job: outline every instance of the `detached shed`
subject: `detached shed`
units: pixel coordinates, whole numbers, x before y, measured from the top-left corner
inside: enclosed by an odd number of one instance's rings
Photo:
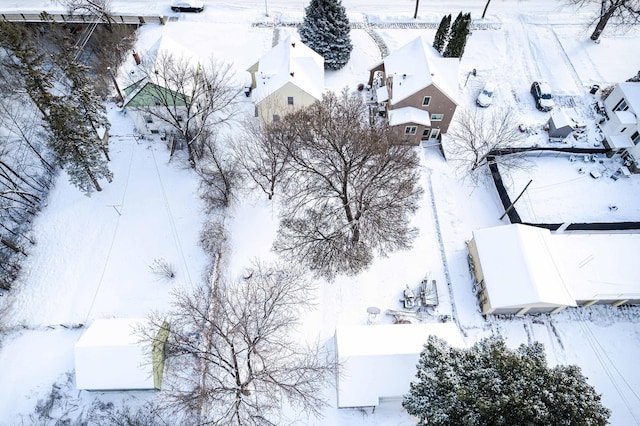
[[[137,330],[150,324],[144,319],[99,319],[94,321],[76,343],[75,348],[75,361],[76,387],[81,390],[129,390],[160,389],[164,366],[164,346],[169,334],[169,329],[166,323],[158,330],[154,342],[143,341],[137,334]]]
[[[455,323],[425,323],[421,324],[397,324],[340,326],[336,328],[335,341],[337,357],[340,362],[337,386],[338,408],[377,406],[382,398],[400,398],[409,391],[411,381],[415,379],[419,356],[429,336],[433,335],[444,339],[452,346],[461,348],[466,346]]]
[[[567,116],[563,110],[559,109],[552,113],[547,123],[548,129],[549,139],[563,139],[570,135],[575,129],[574,128],[571,119]]]

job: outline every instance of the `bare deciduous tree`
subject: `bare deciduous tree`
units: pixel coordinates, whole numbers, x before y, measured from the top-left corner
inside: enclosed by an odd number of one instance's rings
[[[302,347],[290,336],[298,321],[300,311],[309,308],[312,288],[299,272],[285,269],[282,265],[267,265],[256,263],[238,283],[218,278],[191,290],[184,289],[174,292],[173,308],[168,316],[171,332],[167,345],[167,373],[162,384],[168,409],[180,411],[198,424],[274,425],[280,423],[280,409],[286,402],[309,414],[318,415],[326,403],[319,392],[335,372],[334,362],[318,346]],[[160,325],[165,318],[153,318],[152,322]]]
[[[232,119],[236,113],[237,95],[241,92],[236,83],[231,65],[211,58],[207,61],[199,62],[194,59],[167,52],[160,52],[154,61],[143,62],[140,69],[144,79],[137,84],[151,83],[148,87],[157,105],[135,107],[171,126],[186,142],[191,167],[195,167],[197,161],[202,154],[203,142],[201,136],[205,133],[212,133],[214,127]]]
[[[228,153],[218,142],[217,135],[202,134],[201,138],[204,142],[201,156],[196,168],[196,170],[200,178],[200,196],[205,202],[207,211],[211,212],[219,208],[225,208],[230,206],[236,196],[241,184],[243,177],[240,170],[240,166],[237,162],[236,158]]]
[[[591,36],[591,40],[598,40],[610,20],[615,21],[615,25],[627,27],[640,23],[640,0],[564,0],[568,4],[580,7],[588,7],[593,4],[599,5],[599,11],[591,23],[596,25]]]
[[[418,183],[418,159],[415,148],[401,144],[401,135],[388,128],[368,125],[366,107],[358,93],[351,94],[345,89],[340,96],[330,93],[308,108],[296,111],[266,130],[274,138],[285,142],[289,157],[288,180],[282,218],[275,247],[280,253],[289,254],[308,265],[315,272],[330,279],[339,273],[356,274],[369,266],[375,254],[384,255],[392,251],[409,248],[417,230],[409,226],[409,215],[415,211],[422,191]]]
[[[517,146],[522,139],[522,134],[519,129],[514,114],[511,110],[505,110],[493,107],[489,110],[481,110],[477,108],[458,110],[456,114],[454,123],[449,129],[444,147],[447,158],[456,165],[457,170],[473,181],[477,183],[485,166],[497,155]],[[504,170],[526,167],[529,164],[522,153],[514,153],[500,157],[500,163]]]
[[[267,129],[271,124],[265,123],[267,131],[262,131],[258,122],[247,120],[244,124],[245,134],[234,146],[234,156],[252,181],[267,195],[270,201],[275,194],[276,187],[282,183],[288,163],[288,155],[285,141],[281,140],[284,134],[279,132],[272,132]]]

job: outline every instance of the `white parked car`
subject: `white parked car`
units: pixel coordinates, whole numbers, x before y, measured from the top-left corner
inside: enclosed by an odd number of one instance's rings
[[[495,89],[495,85],[492,81],[488,81],[480,92],[476,100],[477,105],[481,107],[486,107],[490,106],[492,102]]]
[[[204,9],[204,2],[201,0],[173,0],[171,4],[171,10],[175,12],[202,12]]]

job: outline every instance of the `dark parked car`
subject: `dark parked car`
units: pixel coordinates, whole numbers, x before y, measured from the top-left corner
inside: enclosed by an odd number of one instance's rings
[[[171,10],[175,12],[202,12],[204,9],[204,2],[200,0],[174,0],[171,4]]]
[[[553,97],[550,86],[545,82],[539,81],[534,81],[531,87],[531,93],[534,97],[537,109],[544,112],[547,112],[552,110],[554,106],[554,102]]]

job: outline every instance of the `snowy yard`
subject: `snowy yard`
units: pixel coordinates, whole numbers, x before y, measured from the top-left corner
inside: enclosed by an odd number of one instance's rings
[[[116,179],[101,192],[86,198],[61,175],[33,229],[37,244],[28,257],[24,274],[11,293],[3,293],[0,302],[6,309],[0,346],[0,425],[30,424],[28,416],[54,383],[65,383],[73,368],[73,346],[86,325],[96,318],[143,317],[153,310],[167,309],[171,288],[202,281],[207,258],[197,241],[204,216],[197,192],[198,180],[180,156],[170,162],[164,142],[135,137],[131,120],[110,104],[112,169]],[[557,315],[506,319],[481,316],[468,265],[466,244],[473,230],[508,223],[492,182],[471,186],[444,159],[438,148],[418,148],[421,158],[423,200],[411,222],[421,230],[411,250],[378,259],[368,270],[353,278],[339,277],[334,283],[319,282],[316,310],[304,318],[303,333],[332,347],[336,326],[366,324],[368,306],[398,310],[405,285],[416,287],[428,272],[438,284],[439,304],[433,315],[454,317],[468,347],[481,338],[499,332],[512,347],[535,340],[544,343],[550,363],[578,364],[603,398],[603,404],[612,410],[611,425],[640,424],[640,371],[636,366],[640,347],[640,308],[597,306],[567,310]],[[461,62],[459,80],[461,108],[475,108],[475,98],[487,78],[499,82],[494,105],[514,109],[522,123],[540,129],[550,115],[536,110],[528,88],[535,79],[547,79],[559,101],[573,116],[589,125],[588,139],[578,142],[587,147],[599,143],[587,88],[596,83],[605,86],[629,78],[640,69],[640,57],[623,54],[640,51],[640,32],[611,36],[605,33],[600,44],[589,42],[583,14],[557,9],[555,1],[493,1],[486,20],[488,29],[473,30]],[[533,156],[531,169],[504,178],[513,200],[531,178],[532,184],[516,206],[524,222],[640,221],[640,175],[610,179],[619,166],[618,159],[587,162],[564,154]],[[240,80],[245,78],[245,70],[272,46],[273,29],[251,26],[252,22],[263,21],[266,2],[252,1],[241,4],[208,2],[204,14],[185,14],[163,26],[141,26],[137,51],[143,54],[164,34],[203,56],[213,55],[233,63]],[[258,192],[247,195],[230,210],[227,222],[233,250],[230,268],[238,275],[252,258],[269,259],[278,219],[277,205]],[[335,389],[325,390],[331,404],[323,419],[299,419],[298,425],[409,425],[415,423],[397,401],[386,401],[374,410],[337,409]],[[367,82],[368,68],[380,60],[380,50],[364,30],[353,30],[353,55],[344,70],[326,73],[325,86],[332,91]],[[385,0],[342,0],[353,20],[375,22],[409,21],[414,2],[407,0],[388,7]],[[154,397],[154,392],[79,392],[70,386],[73,401],[85,406],[97,398],[106,401],[126,400],[131,406]],[[438,23],[441,14],[469,10],[477,21],[482,8],[467,0],[436,9],[421,5],[421,21]],[[436,30],[376,29],[391,51],[425,33],[430,39]],[[301,21],[305,2],[299,0],[271,0],[268,5],[270,14],[284,20]],[[159,280],[148,267],[157,258],[174,264],[177,275],[174,281]],[[164,10],[163,2],[117,1],[113,3],[154,10]],[[49,0],[19,2],[22,7],[38,7]],[[542,132],[527,139],[534,143],[547,143]],[[252,103],[243,98],[241,108],[252,114]],[[285,26],[278,33],[281,38],[296,30]],[[382,314],[378,321],[391,324],[392,316]],[[18,8],[18,2],[9,1],[9,8]],[[592,178],[591,171],[599,171],[599,179]],[[477,76],[468,76],[476,68]]]

